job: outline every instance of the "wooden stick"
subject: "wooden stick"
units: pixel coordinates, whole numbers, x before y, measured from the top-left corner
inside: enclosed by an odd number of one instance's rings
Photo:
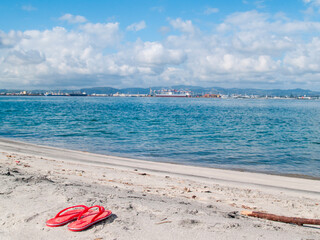
[[[155,224],[159,225],[160,224],[169,223],[173,222],[168,220],[166,221],[164,221],[156,223]]]
[[[266,213],[251,211],[241,211],[241,214],[246,216],[250,216],[275,221],[294,224],[301,226],[304,224],[319,225],[320,225],[320,219],[310,219],[304,218],[288,217],[282,216]]]

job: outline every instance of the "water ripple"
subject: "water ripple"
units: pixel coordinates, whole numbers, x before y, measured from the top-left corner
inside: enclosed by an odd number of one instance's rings
[[[237,100],[137,98],[108,98],[32,97],[0,97],[0,135],[30,142],[107,154],[145,159],[224,168],[243,169],[279,173],[303,174],[320,177],[320,101],[272,100]]]

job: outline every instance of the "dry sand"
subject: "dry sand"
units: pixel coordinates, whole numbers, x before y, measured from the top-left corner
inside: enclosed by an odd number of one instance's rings
[[[320,218],[320,181],[308,179],[244,172],[144,161],[34,145],[0,138],[0,239],[160,239],[316,239],[320,239],[320,226],[300,226],[241,216],[238,212],[248,209],[295,217]],[[100,204],[114,213],[109,219],[101,222],[82,232],[70,232],[67,227],[51,228],[45,226],[46,220],[52,217],[63,208],[81,204],[89,206]]]

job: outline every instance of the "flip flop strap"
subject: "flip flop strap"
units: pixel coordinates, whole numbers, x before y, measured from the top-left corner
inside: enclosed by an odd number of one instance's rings
[[[101,214],[105,212],[105,211],[104,207],[100,206],[96,206],[99,207],[99,213],[98,214],[93,217],[95,218],[92,218],[91,223],[95,221]]]
[[[98,208],[99,210],[99,211],[92,219],[90,223],[91,223],[99,216],[105,211],[104,207],[97,205],[90,207],[86,209],[78,216],[78,220],[81,219],[82,216],[92,208]]]
[[[69,209],[74,208],[80,208],[80,207],[85,209],[82,211],[85,211],[88,207],[84,205],[75,205],[77,206],[72,206],[64,209],[59,212],[55,217],[59,217],[61,214],[62,213]]]

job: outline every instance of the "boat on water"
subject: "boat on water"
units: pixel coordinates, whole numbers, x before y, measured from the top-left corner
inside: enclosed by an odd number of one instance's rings
[[[187,91],[170,90],[161,90],[160,92],[155,94],[156,97],[191,97],[191,93]]]
[[[84,92],[82,93],[70,93],[69,96],[86,96],[88,95]]]

